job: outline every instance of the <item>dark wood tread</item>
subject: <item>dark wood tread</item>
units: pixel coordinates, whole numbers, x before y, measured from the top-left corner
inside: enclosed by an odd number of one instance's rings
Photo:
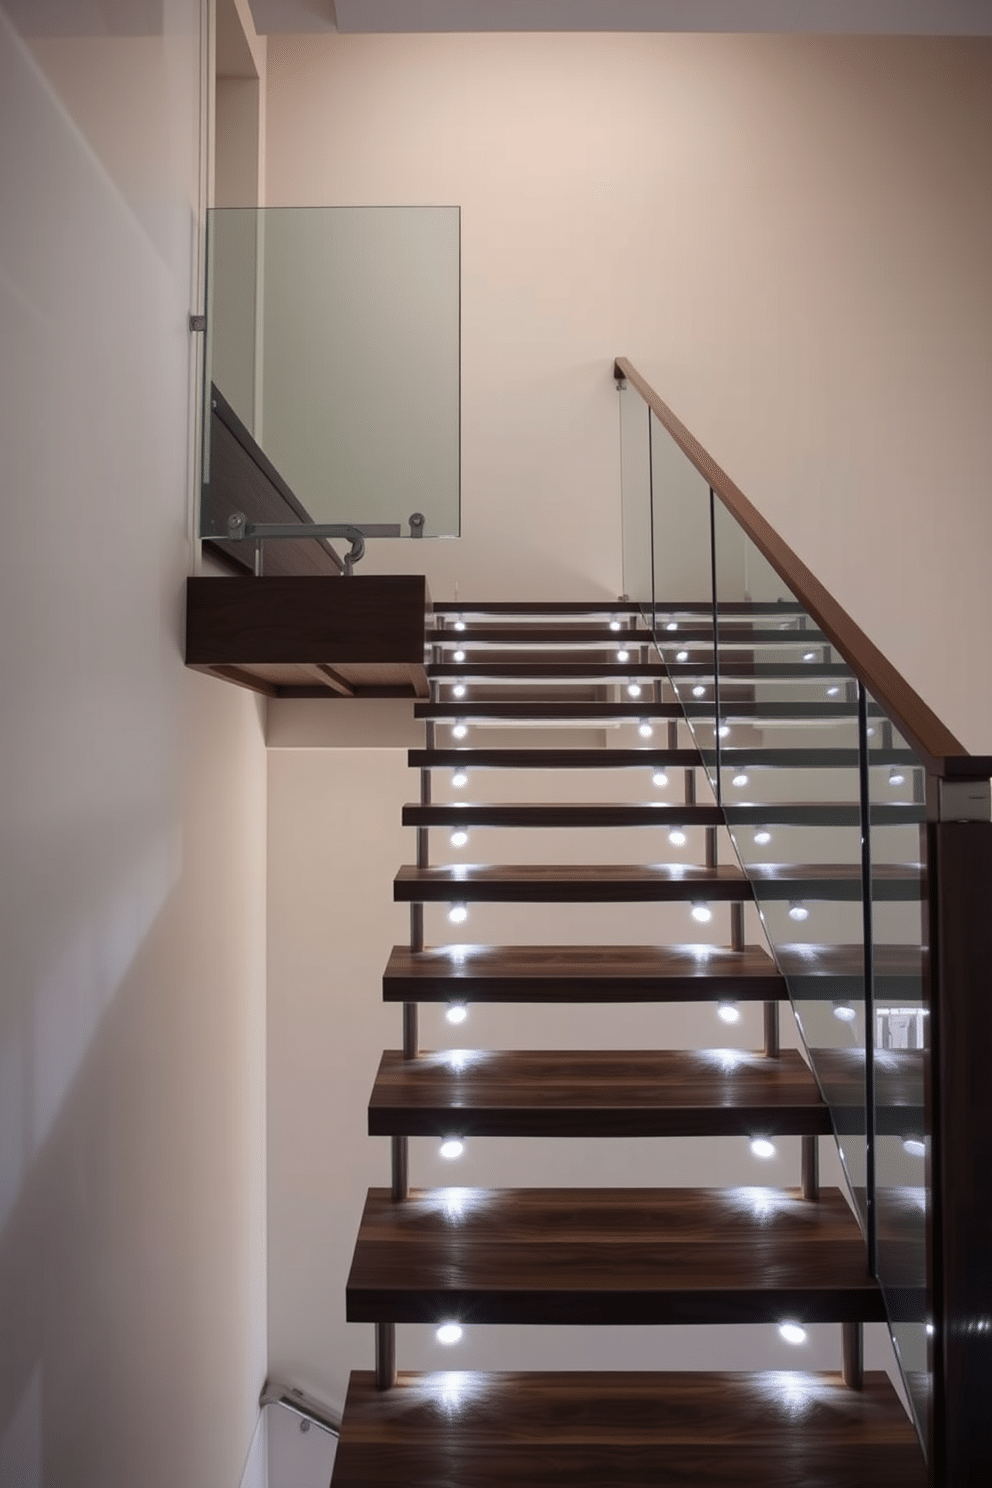
[[[529,827],[623,827],[642,826],[669,827],[678,825],[709,826],[721,825],[724,817],[716,805],[655,802],[629,803],[620,802],[559,804],[524,803],[483,803],[453,802],[425,805],[410,803],[403,807],[402,820],[404,825],[422,826]]]
[[[649,699],[635,702],[590,700],[582,702],[473,700],[468,699],[460,702],[415,703],[415,717],[424,719],[480,721],[525,720],[557,721],[566,720],[587,720],[594,722],[617,720],[663,719],[681,720],[686,713],[678,702],[657,702]]]
[[[426,637],[429,643],[448,646],[531,645],[541,646],[586,644],[593,645],[648,645],[653,639],[651,631],[641,628],[612,632],[603,626],[591,627],[576,625],[555,626],[537,623],[532,626],[496,625],[489,627],[467,626],[464,632],[456,632],[450,628],[428,628]]]
[[[860,864],[750,864],[746,876],[731,864],[708,867],[692,864],[566,864],[457,864],[421,868],[404,864],[393,881],[395,902],[492,902],[575,903],[739,901],[754,897],[760,901],[804,900],[845,901],[860,900],[862,893]],[[883,864],[873,869],[873,898],[882,901],[913,901],[922,897],[920,865]]]
[[[918,1049],[876,1050],[874,1065],[874,1124],[876,1134],[899,1137],[922,1137],[926,1129],[924,1104],[925,1076],[923,1051]],[[809,1052],[818,1079],[833,1112],[838,1132],[855,1135],[865,1129],[865,1052],[863,1048],[814,1048]]]
[[[436,615],[479,618],[491,615],[578,615],[601,616],[608,620],[622,616],[641,616],[642,606],[637,602],[627,600],[601,601],[500,601],[463,603],[459,601],[434,601],[433,610]]]
[[[664,679],[669,675],[665,665],[645,663],[635,660],[625,664],[606,658],[598,662],[594,659],[575,662],[559,662],[551,652],[547,662],[534,661],[480,662],[476,659],[460,663],[439,663],[426,667],[428,677],[437,680],[483,681],[490,680],[523,681],[624,680],[633,678]]]
[[[395,902],[601,902],[689,902],[705,899],[735,902],[750,897],[746,879],[738,868],[727,865],[711,868],[683,864],[619,865],[598,864],[522,865],[461,864],[419,868],[409,864],[401,867],[394,881]]]
[[[634,1373],[548,1372],[523,1374],[443,1371],[435,1374],[400,1373],[393,1390],[378,1392],[371,1371],[351,1375],[331,1488],[925,1488],[925,1468],[916,1436],[886,1373],[869,1371],[859,1392],[845,1387],[838,1374],[779,1371],[748,1373]]]
[[[682,768],[692,768],[702,764],[702,756],[694,749],[579,749],[416,749],[408,751],[408,762],[411,768],[482,768],[519,769]]]
[[[659,801],[582,803],[494,803],[456,802],[424,804],[408,803],[403,807],[403,825],[436,827],[451,826],[542,828],[562,827],[705,826],[767,826],[780,825],[857,826],[861,823],[859,803],[827,802],[716,805]],[[924,820],[924,805],[880,803],[871,807],[872,825],[912,824]]]
[[[601,1137],[830,1134],[830,1117],[809,1068],[795,1050],[783,1050],[778,1058],[725,1050],[600,1051],[424,1051],[412,1060],[393,1050],[384,1052],[368,1108],[370,1135]]]
[[[383,980],[384,1001],[455,1001],[508,1003],[557,1002],[680,1002],[732,998],[739,1001],[781,1000],[787,996],[785,983],[764,948],[752,945],[741,951],[707,945],[566,945],[530,946],[457,945],[413,951],[406,946],[393,947]]]
[[[797,1321],[885,1320],[880,1287],[868,1274],[862,1232],[838,1189],[823,1189],[818,1202],[805,1201],[796,1190],[738,1187],[722,1189],[417,1189],[399,1203],[384,1189],[370,1190],[347,1284],[347,1321],[566,1324],[692,1324]]]

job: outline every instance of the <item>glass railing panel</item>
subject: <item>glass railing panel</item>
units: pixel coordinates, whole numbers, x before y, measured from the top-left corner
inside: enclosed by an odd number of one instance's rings
[[[401,536],[457,536],[460,529],[460,233],[458,208],[455,207],[216,209],[208,215],[207,413],[218,394],[312,522],[395,526]],[[216,535],[225,528],[226,515],[211,498],[211,446],[208,415],[204,468],[203,535]]]
[[[818,1082],[829,1103],[842,1162],[859,1216],[867,1230],[868,1128],[865,1087],[866,999],[857,685],[852,673],[833,653],[811,618],[718,500],[714,514],[717,579],[718,656],[720,791],[734,850],[752,885],[769,945],[787,981],[792,1004]]]
[[[651,482],[649,409],[636,390],[625,386],[618,394],[620,434],[623,591],[631,601],[641,605],[646,615],[650,614],[653,602]]]
[[[925,1444],[930,1382],[926,1258],[929,1141],[924,1102],[924,1065],[930,1056],[929,990],[925,975],[927,928],[923,873],[925,770],[904,740],[886,719],[870,717],[868,740],[872,898],[875,1175],[878,1277],[884,1292],[895,1348],[921,1440]],[[897,900],[892,897],[891,881],[898,874],[905,891]]]
[[[702,756],[711,787],[715,787],[715,760],[712,743],[715,722],[714,695],[711,683],[713,663],[711,501],[709,486],[652,411],[650,417],[652,512],[652,557],[655,595],[654,628],[659,651],[668,668],[674,695],[686,711],[692,740]]]

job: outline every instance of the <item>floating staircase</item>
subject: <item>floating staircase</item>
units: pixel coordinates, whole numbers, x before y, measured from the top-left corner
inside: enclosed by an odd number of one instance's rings
[[[712,637],[703,612],[679,631],[688,660],[662,666],[631,606],[437,606],[431,700],[416,707],[427,723],[427,747],[409,753],[421,779],[420,801],[404,808],[404,823],[417,829],[417,862],[398,871],[394,898],[411,905],[411,945],[393,949],[383,980],[384,998],[404,1005],[403,1048],[384,1053],[369,1104],[369,1131],[391,1139],[392,1183],[369,1192],[347,1286],[347,1319],[376,1325],[376,1370],[352,1375],[334,1470],[333,1488],[667,1488],[868,1488],[921,1488],[926,1478],[917,1437],[885,1373],[862,1372],[861,1325],[886,1318],[881,1289],[869,1274],[862,1230],[842,1192],[819,1186],[817,1143],[832,1130],[828,1109],[805,1060],[779,1043],[778,1005],[787,992],[782,974],[763,947],[744,943],[750,883],[733,860],[717,861],[721,810],[695,798],[703,758],[690,743],[668,677],[678,669],[705,685]],[[841,1324],[842,1371],[396,1373],[396,1323],[577,1325],[774,1324]],[[559,1139],[790,1136],[802,1139],[797,1187],[409,1188],[407,1140],[451,1136]],[[762,1003],[765,1040],[760,1052],[695,1049],[419,1050],[417,1004],[677,1004]],[[424,945],[424,905],[506,904],[684,903],[728,924],[727,944]],[[456,828],[640,828],[654,848],[674,827],[703,833],[704,863],[430,864],[429,831]],[[434,773],[468,770],[474,791],[487,771],[535,770],[602,770],[605,797],[615,770],[637,770],[644,779],[685,772],[685,801],[433,801]],[[861,895],[857,873],[844,863],[767,864],[750,871],[757,899],[846,901]],[[740,606],[738,671],[741,733],[768,710],[753,701],[756,677],[810,675],[806,663],[755,663],[754,648],[784,638]],[[815,996],[836,997],[853,968],[840,948],[803,947],[791,954]],[[448,745],[451,726],[552,728],[549,748]],[[857,805],[733,806],[741,822],[837,823]],[[768,749],[758,732],[726,755],[754,769],[788,763],[831,764],[828,748]],[[918,876],[895,865],[878,877],[880,898],[918,896]],[[561,747],[562,725],[598,730],[602,747]],[[858,1068],[837,1057],[835,1091],[856,1087]],[[849,699],[816,706],[817,717],[850,714]],[[619,694],[633,680],[645,695],[634,704]],[[668,743],[645,742],[659,721]],[[903,968],[895,952],[887,971],[896,979]],[[808,645],[810,631],[784,634]]]

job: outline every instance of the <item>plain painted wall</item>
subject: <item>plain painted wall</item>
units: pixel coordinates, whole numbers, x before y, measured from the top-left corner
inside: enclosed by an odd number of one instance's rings
[[[74,36],[74,6],[26,8],[48,34],[22,39],[0,11],[0,176],[4,183],[0,268],[4,533],[0,548],[3,664],[2,995],[0,1002],[0,1481],[4,1488],[164,1488],[237,1485],[248,1458],[265,1368],[264,1104],[265,756],[260,701],[183,668],[184,579],[192,564],[191,338],[202,193],[206,79],[199,0],[169,0],[168,5],[117,4],[85,40]]]
[[[752,36],[540,35],[324,36],[270,38],[267,199],[272,205],[457,202],[463,209],[463,540],[432,547],[425,557],[435,597],[550,597],[613,596],[621,589],[618,422],[610,359],[627,353],[735,480],[972,750],[992,745],[989,662],[948,636],[987,634],[992,617],[987,575],[992,526],[987,474],[992,465],[992,299],[986,289],[992,230],[992,42],[981,40]],[[413,562],[407,546],[376,543],[367,568],[400,571]]]

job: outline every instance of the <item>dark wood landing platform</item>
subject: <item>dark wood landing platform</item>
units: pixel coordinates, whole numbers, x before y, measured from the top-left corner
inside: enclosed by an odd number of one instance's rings
[[[795,1050],[783,1050],[778,1058],[727,1050],[603,1051],[425,1051],[407,1060],[399,1050],[384,1052],[369,1107],[369,1134],[597,1137],[829,1134],[830,1116],[809,1069]]]
[[[470,944],[429,948],[417,953],[404,946],[393,947],[382,983],[385,1001],[554,1002],[665,1002],[702,1001],[730,998],[739,1001],[783,1000],[787,995],[785,983],[765,950],[754,945],[739,951],[708,945],[610,946],[587,945],[495,946]]]
[[[860,826],[860,806],[856,803],[786,803],[717,805],[660,801],[576,803],[478,803],[458,801],[425,805],[410,802],[403,807],[403,825],[436,827],[445,826],[508,827],[521,828],[671,826],[720,826],[726,820],[732,826],[753,827],[781,825]],[[882,803],[871,808],[872,825],[912,824],[923,820],[924,806]]]
[[[187,579],[186,665],[274,697],[426,697],[430,693],[425,671],[424,634],[430,599],[423,575],[347,577],[289,576],[227,579],[199,577]]]
[[[371,1373],[352,1373],[331,1488],[924,1488],[925,1470],[916,1436],[885,1373],[868,1373],[861,1392],[846,1389],[838,1375],[787,1371],[754,1373],[485,1373],[455,1371],[424,1375],[401,1373],[393,1390],[378,1393]]]
[[[840,1191],[826,1188],[817,1202],[804,1201],[796,1190],[739,1187],[723,1189],[417,1189],[399,1203],[383,1188],[369,1191],[347,1286],[347,1320],[354,1322],[435,1322],[453,1318],[465,1323],[638,1324],[778,1322],[789,1317],[806,1322],[883,1321],[885,1314],[880,1288],[867,1273],[864,1240]]]

